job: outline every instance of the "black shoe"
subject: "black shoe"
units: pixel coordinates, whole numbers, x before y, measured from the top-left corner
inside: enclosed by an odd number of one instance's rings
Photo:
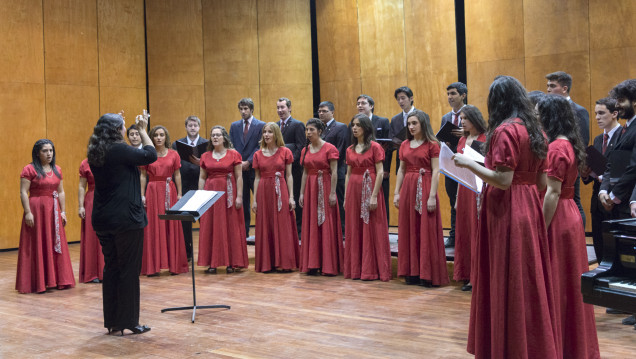
[[[234,273],[234,269],[230,266],[227,266],[226,268],[226,272],[227,274]]]
[[[634,315],[632,315],[622,320],[622,324],[625,325],[636,325],[636,319]]]
[[[418,276],[405,276],[405,283],[408,285],[414,285],[419,284],[420,281]]]
[[[433,287],[432,282],[433,281],[427,280],[423,280],[421,279],[419,283],[419,285],[425,287],[429,288]]]
[[[468,281],[464,281],[464,284],[461,289],[463,291],[472,291],[472,284]]]
[[[99,283],[103,282],[98,278],[96,278],[91,281],[89,282],[92,283]]]
[[[112,328],[112,332],[119,331],[120,331],[122,337],[124,334],[124,330],[129,330],[134,334],[142,334],[151,330],[151,328],[145,325],[138,325],[134,327],[121,329],[117,328]]]
[[[318,275],[318,270],[317,268],[314,268],[310,269],[307,273],[307,275],[311,276],[315,276]]]
[[[627,312],[612,308],[606,308],[606,314],[630,314]]]
[[[455,238],[453,237],[448,237],[444,244],[445,248],[454,248],[455,244]]]
[[[160,275],[160,274],[158,271],[157,273],[149,274],[148,273],[147,277],[156,277]]]
[[[216,274],[217,272],[216,268],[208,268],[206,271],[205,269],[205,273],[208,274]]]

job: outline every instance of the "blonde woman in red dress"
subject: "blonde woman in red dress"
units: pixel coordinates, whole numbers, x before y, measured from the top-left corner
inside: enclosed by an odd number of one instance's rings
[[[443,231],[437,191],[439,180],[439,144],[431,128],[428,115],[422,111],[414,110],[407,119],[407,139],[400,145],[400,166],[397,173],[396,184],[394,195],[394,204],[399,210],[398,243],[398,276],[404,276],[407,284],[419,284],[426,287],[437,286],[449,283],[443,237]]]
[[[103,279],[104,258],[99,240],[96,233],[93,228],[91,223],[95,185],[95,181],[86,158],[81,163],[79,170],[79,178],[78,200],[79,204],[78,215],[81,220],[81,231],[80,260],[79,281],[83,283],[93,282],[100,283]]]
[[[351,124],[352,135],[351,140],[352,144],[346,151],[347,174],[345,180],[345,242],[344,277],[353,279],[389,281],[392,277],[391,258],[385,203],[376,199],[383,197],[382,187],[384,151],[381,145],[374,141],[374,132],[371,120],[365,114],[358,114],[353,117]]]
[[[263,126],[259,150],[254,153],[252,166],[255,170],[254,199],[251,209],[256,214],[255,245],[256,254],[255,261],[255,271],[268,273],[273,271],[288,272],[298,268],[299,260],[299,244],[294,212],[296,204],[293,195],[293,180],[291,170],[293,159],[292,152],[285,145],[280,128],[275,122],[269,122]]]
[[[188,272],[188,263],[181,223],[179,221],[161,220],[157,215],[162,214],[179,200],[182,195],[181,178],[179,169],[181,165],[178,153],[170,148],[170,138],[167,129],[162,126],[156,126],[151,129],[149,135],[157,151],[157,161],[141,168],[141,190],[142,200],[147,210],[148,224],[144,230],[143,256],[141,274],[151,276],[158,276],[161,269],[168,269],[172,275]]]
[[[301,152],[301,163],[304,167],[299,202],[303,209],[300,271],[309,275],[315,275],[319,273],[329,276],[337,275],[341,272],[343,260],[343,248],[339,209],[336,195],[337,173],[337,167],[339,155],[337,148],[321,139],[321,135],[325,128],[325,124],[318,119],[312,118],[306,123],[306,136],[309,143]]]
[[[456,281],[463,281],[462,291],[469,291],[473,289],[470,283],[471,269],[471,257],[475,247],[478,225],[478,205],[477,201],[478,197],[476,193],[460,185],[457,192],[456,208],[457,218],[462,219],[456,222],[454,268],[453,279]],[[487,127],[481,113],[477,107],[470,105],[466,105],[461,109],[459,114],[464,132],[464,136],[460,138],[457,148],[457,153],[464,153],[465,147],[469,147],[476,141],[485,142],[486,138],[484,133]]]
[[[23,168],[20,178],[20,197],[24,212],[20,236],[16,281],[16,290],[21,293],[43,293],[49,288],[65,289],[75,287],[75,281],[64,228],[67,221],[65,211],[65,195],[63,187],[61,167],[55,165],[55,149],[53,143],[47,139],[41,139],[35,143],[32,152],[32,162]]]
[[[211,131],[208,151],[201,156],[200,165],[199,190],[222,191],[226,194],[211,207],[201,218],[199,236],[199,250],[197,264],[201,266],[208,266],[206,273],[215,274],[218,266],[226,266],[226,273],[231,273],[242,268],[247,268],[249,264],[245,232],[236,228],[244,228],[243,203],[242,157],[232,146],[228,133],[222,126],[214,126]]]

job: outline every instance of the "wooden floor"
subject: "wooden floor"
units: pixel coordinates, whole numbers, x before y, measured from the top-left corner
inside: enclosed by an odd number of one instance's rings
[[[161,308],[192,305],[190,273],[171,277],[165,270],[159,278],[141,277],[141,323],[152,327],[151,332],[141,335],[114,336],[106,334],[102,320],[101,284],[77,284],[76,288],[61,291],[51,290],[44,294],[19,294],[14,290],[17,251],[0,253],[0,358],[102,358],[106,357],[155,358],[471,358],[465,351],[471,293],[461,292],[458,283],[434,289],[405,285],[399,278],[387,283],[346,280],[341,277],[310,277],[296,272],[288,274],[262,274],[253,272],[254,247],[249,245],[251,268],[240,273],[226,274],[222,267],[216,275],[203,274],[203,267],[196,268],[198,305],[225,304],[232,306],[230,310],[201,309],[197,311],[195,324],[191,323],[192,311],[160,313]],[[636,354],[636,331],[631,327],[620,325],[623,315],[606,315],[604,308],[596,307],[596,315],[599,341],[603,358],[633,358]],[[76,276],[79,265],[79,244],[71,244],[70,249]]]

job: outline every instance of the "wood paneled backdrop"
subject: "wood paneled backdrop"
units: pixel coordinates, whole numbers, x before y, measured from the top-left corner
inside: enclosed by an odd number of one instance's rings
[[[292,116],[304,122],[313,115],[309,1],[283,0],[0,0],[0,43],[5,44],[0,56],[0,129],[3,135],[0,179],[7,185],[0,195],[3,205],[0,221],[0,249],[18,247],[22,210],[19,199],[19,172],[29,162],[33,143],[40,138],[50,138],[56,144],[57,162],[63,169],[69,223],[66,228],[69,241],[78,241],[80,224],[77,214],[78,167],[85,154],[87,140],[99,115],[124,109],[129,123],[149,103],[152,124],[164,124],[176,140],[184,135],[183,120],[190,114],[202,119],[202,136],[215,124],[227,126],[238,118],[237,101],[244,96],[255,99],[255,116],[265,121],[276,121],[275,101],[281,95],[292,98]],[[573,75],[572,99],[591,111],[591,134],[600,134],[593,115],[593,103],[620,81],[636,76],[636,67],[628,61],[636,51],[630,40],[636,35],[634,28],[627,26],[636,13],[636,4],[629,0],[566,0],[555,2],[547,0],[466,0],[466,23],[469,101],[486,113],[485,101],[491,80],[500,73],[515,76],[531,90],[545,90],[544,74],[561,69]],[[444,88],[457,79],[454,6],[449,0],[317,0],[316,5],[321,98],[335,103],[337,120],[347,123],[356,112],[355,98],[363,92],[376,100],[376,114],[390,118],[400,111],[393,97],[393,89],[407,84],[415,92],[415,106],[429,113],[434,130],[438,129],[442,115],[449,111]],[[448,203],[442,183],[439,190],[445,228],[449,226]],[[592,187],[582,186],[582,199],[587,210]],[[397,212],[391,207],[391,224],[396,225]]]

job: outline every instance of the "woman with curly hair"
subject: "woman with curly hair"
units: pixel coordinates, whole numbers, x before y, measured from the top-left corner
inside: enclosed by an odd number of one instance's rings
[[[67,220],[65,212],[65,196],[63,185],[61,168],[55,164],[55,149],[53,143],[47,139],[40,139],[34,145],[32,151],[32,162],[23,168],[20,181],[20,196],[24,212],[20,237],[16,283],[16,289],[21,293],[44,292],[49,288],[65,289],[75,287],[75,281],[64,229]]]
[[[557,319],[558,333],[561,337],[563,357],[582,358],[600,358],[593,306],[583,302],[581,291],[581,275],[589,270],[583,222],[579,211],[573,199],[575,182],[579,172],[585,167],[585,150],[575,115],[568,100],[558,95],[546,95],[538,103],[538,113],[549,141],[548,154],[547,188],[543,204],[543,212],[548,233],[552,266],[551,271],[554,275],[554,292],[557,304]]]
[[[491,85],[488,98],[489,126],[485,146],[485,167],[461,154],[455,154],[454,159],[457,166],[467,168],[485,181],[482,193],[479,231],[474,258],[473,288],[467,350],[478,358],[525,358],[529,357],[554,358],[561,357],[560,343],[558,339],[549,246],[539,193],[547,185],[544,170],[546,166],[547,142],[526,91],[517,79],[507,76],[498,76]]]
[[[139,280],[143,248],[143,229],[147,224],[146,214],[142,206],[138,166],[147,165],[157,160],[155,148],[146,132],[147,121],[146,117],[138,116],[138,128],[143,146],[141,150],[128,145],[124,140],[126,129],[123,118],[117,114],[105,114],[98,121],[90,138],[87,156],[91,171],[95,179],[95,189],[92,218],[92,224],[100,241],[105,263],[102,289],[103,299],[104,327],[108,328],[109,332],[129,330],[136,334],[147,332],[150,328],[139,324],[140,293]]]

